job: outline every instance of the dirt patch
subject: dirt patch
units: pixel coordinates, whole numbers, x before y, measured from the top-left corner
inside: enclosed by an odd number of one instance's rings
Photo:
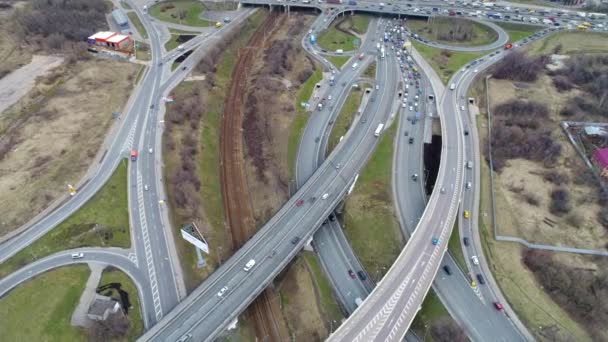
[[[287,268],[288,270],[278,277],[277,281],[282,305],[282,311],[286,319],[289,324],[290,336],[294,337],[296,341],[322,341],[326,339],[329,333],[318,307],[316,290],[310,272],[306,266],[305,262],[301,257],[297,257],[293,263]]]
[[[62,64],[63,58],[55,56],[42,56],[34,55],[30,63],[20,68],[0,79],[0,113],[15,103],[34,87],[36,78],[47,74],[52,69]]]
[[[604,249],[608,240],[608,231],[602,227],[597,218],[602,208],[598,203],[598,193],[596,184],[583,178],[586,167],[559,126],[561,118],[559,114],[561,108],[566,105],[573,94],[580,94],[579,90],[573,90],[571,94],[560,93],[555,89],[549,76],[541,75],[536,82],[528,83],[490,79],[490,95],[492,107],[517,99],[537,101],[546,105],[549,110],[548,117],[538,124],[549,130],[548,135],[561,149],[559,156],[554,162],[549,163],[535,162],[521,158],[509,160],[495,179],[495,183],[501,207],[497,214],[499,222],[505,222],[500,216],[510,216],[510,224],[498,224],[498,233],[502,235],[518,236],[532,242],[581,248]],[[563,215],[557,215],[551,212],[551,193],[557,188],[565,188],[570,195],[571,210]],[[558,185],[552,177],[557,175],[564,178]]]
[[[248,93],[245,106],[245,118],[243,124],[243,131],[245,144],[247,185],[250,193],[256,225],[261,226],[278,210],[287,199],[290,181],[289,175],[288,144],[291,124],[299,113],[294,100],[297,96],[298,87],[312,74],[313,66],[298,42],[312,18],[302,15],[293,15],[289,17],[283,16],[280,27],[269,37],[268,47],[256,61],[248,87]]]
[[[3,124],[10,121],[10,125],[1,128],[0,150],[4,151],[0,157],[0,208],[0,234],[4,234],[25,223],[60,196],[68,191],[67,184],[75,184],[84,176],[105,137],[107,131],[113,121],[111,112],[122,111],[133,85],[133,80],[139,66],[127,63],[97,60],[84,62],[57,68],[38,82],[34,89],[3,113]]]

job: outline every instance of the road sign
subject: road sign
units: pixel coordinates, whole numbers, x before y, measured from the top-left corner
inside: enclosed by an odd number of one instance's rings
[[[207,254],[209,254],[209,249],[207,241],[204,238],[195,224],[192,223],[188,225],[181,228],[181,234],[184,239],[192,244]]]

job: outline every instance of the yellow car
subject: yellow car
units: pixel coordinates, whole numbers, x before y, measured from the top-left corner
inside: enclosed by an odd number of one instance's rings
[[[469,212],[470,211],[466,210],[464,212],[464,218],[468,219],[469,217]]]
[[[476,286],[476,282],[474,281],[471,282],[471,287],[475,287]]]
[[[217,22],[215,25],[216,28],[220,28],[222,25],[222,23],[221,22]]]

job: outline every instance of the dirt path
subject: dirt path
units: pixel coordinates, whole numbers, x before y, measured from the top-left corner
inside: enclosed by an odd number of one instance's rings
[[[32,89],[35,84],[36,78],[45,74],[50,70],[60,65],[63,61],[63,57],[51,56],[44,56],[34,55],[30,63],[14,71],[0,79],[0,114],[2,112],[15,103]]]
[[[238,248],[243,244],[255,233],[256,227],[246,181],[242,128],[244,109],[244,101],[247,83],[255,55],[263,47],[265,34],[275,26],[277,15],[271,13],[256,31],[247,46],[238,51],[238,59],[232,74],[232,80],[229,93],[226,99],[222,121],[220,144],[221,162],[222,160],[221,178],[224,206],[228,225],[232,238],[233,248]],[[285,326],[279,319],[281,315],[276,301],[272,301],[273,295],[272,291],[265,289],[247,310],[255,322],[256,334],[261,340],[282,341],[289,339]]]

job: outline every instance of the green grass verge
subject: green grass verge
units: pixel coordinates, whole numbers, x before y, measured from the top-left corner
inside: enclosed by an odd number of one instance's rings
[[[325,30],[319,33],[317,39],[317,43],[320,48],[330,51],[335,51],[339,49],[346,51],[351,51],[355,49],[355,40],[360,39],[351,33],[347,33],[337,29],[335,26],[343,20],[339,17]],[[355,15],[345,18],[341,26],[344,30],[352,30],[360,34],[364,34],[367,30],[369,23],[369,16]]]
[[[131,244],[129,226],[127,184],[127,169],[128,161],[124,159],[104,186],[87,202],[77,211],[56,227],[0,265],[0,278],[31,262],[57,252],[68,249],[89,246],[129,248]]]
[[[332,151],[339,142],[341,136],[343,136],[349,129],[360,105],[363,94],[362,85],[357,88],[352,88],[347,98],[344,103],[332,129],[329,138],[328,143],[327,156]]]
[[[129,298],[130,306],[128,309],[128,317],[130,321],[130,326],[125,341],[135,341],[137,337],[143,333],[144,329],[141,311],[140,301],[138,295],[137,288],[131,279],[126,274],[119,270],[108,266],[103,272],[98,287],[112,283],[118,283],[121,285],[121,289],[127,293]],[[120,302],[121,301],[120,294],[116,291],[112,289],[102,292],[102,294],[111,297]]]
[[[131,10],[133,8],[125,1],[120,1],[121,6],[125,9],[127,10]]]
[[[147,32],[139,18],[137,16],[135,12],[131,12],[126,14],[129,18],[131,22],[138,32],[144,39],[148,39],[148,35]]]
[[[287,158],[292,178],[295,174],[295,162],[301,137],[309,116],[305,109],[300,104],[303,102],[308,102],[311,96],[315,86],[322,78],[322,72],[319,66],[315,66],[315,70],[311,76],[300,86],[297,97],[295,106],[297,107],[298,114],[291,123],[287,149]]]
[[[573,32],[562,32],[547,36],[543,39],[538,40],[533,42],[528,45],[527,50],[536,55],[540,54],[551,53],[555,49],[557,45],[561,45],[561,49],[560,54],[596,53],[608,53],[608,34],[604,33],[575,31]]]
[[[400,252],[404,242],[399,226],[395,218],[391,192],[391,176],[393,153],[393,140],[397,125],[393,126],[383,133],[379,143],[371,158],[361,172],[353,192],[346,200],[345,209],[343,216],[343,227],[355,253],[368,273],[375,281],[379,281],[393,263]]]
[[[465,52],[449,51],[432,47],[416,42],[412,42],[414,47],[425,59],[438,74],[444,84],[446,84],[452,75],[459,69],[469,62],[486,54],[486,52]]]
[[[183,36],[191,36],[191,38],[195,38],[194,37],[193,35],[184,35],[172,34],[170,39],[164,44],[166,51],[170,51],[176,48],[181,44],[185,43],[185,41],[180,41],[179,39]]]
[[[173,23],[190,26],[201,27],[206,27],[215,24],[200,18],[200,16],[204,12],[204,7],[201,2],[190,0],[174,0],[172,1],[164,1],[153,6],[149,10],[149,14],[158,20]],[[179,15],[182,11],[186,13],[184,19],[179,19]]]
[[[311,273],[313,281],[318,292],[318,296],[320,303],[320,308],[326,318],[340,322],[344,317],[341,312],[338,304],[335,299],[331,285],[329,281],[322,270],[316,255],[314,253],[305,251],[303,254],[304,259]]]
[[[498,33],[490,27],[477,22],[472,21],[460,18],[437,17],[429,24],[428,20],[412,19],[408,20],[406,24],[411,30],[411,31],[428,40],[438,42],[444,44],[456,46],[479,46],[492,43],[498,39]],[[465,41],[460,41],[441,39],[442,36],[452,31],[455,26],[460,23],[472,27],[473,38]]]
[[[509,36],[510,42],[515,42],[527,37],[545,28],[540,26],[521,24],[500,22],[495,22],[495,24],[499,26],[505,30]]]
[[[80,297],[90,273],[88,266],[84,265],[57,268],[38,276],[18,286],[0,300],[0,329],[3,341],[85,341],[86,337],[83,330],[74,327],[70,325],[71,316],[79,301]]]
[[[136,55],[136,59],[143,61],[147,61],[151,60],[151,55],[148,43],[136,42],[137,46],[135,50]]]
[[[183,30],[172,28],[168,28],[170,33],[172,34],[181,35],[197,35],[202,34],[199,32]]]
[[[341,69],[341,68],[350,58],[350,56],[325,56],[325,58],[333,64],[337,69]]]
[[[423,302],[420,310],[417,314],[412,324],[412,328],[421,339],[423,342],[428,341],[434,341],[430,335],[430,329],[433,324],[443,319],[452,319],[432,288],[430,289]]]
[[[206,260],[211,264],[217,257],[217,253],[222,254],[221,245],[227,240],[224,222],[224,213],[220,180],[219,156],[219,145],[221,125],[221,119],[231,77],[235,64],[238,49],[245,45],[268,13],[264,11],[258,11],[246,19],[246,25],[239,36],[224,51],[220,58],[215,75],[215,86],[209,91],[204,113],[201,120],[199,140],[200,150],[196,157],[197,174],[201,183],[200,192],[206,220],[209,225],[206,238],[210,243],[215,245],[218,252]],[[212,265],[204,268],[197,268],[197,258],[195,250],[190,243],[184,242],[181,236],[177,236],[177,248],[184,273],[186,286],[189,291],[195,288],[213,269]],[[165,166],[164,173],[167,180],[176,171],[180,164],[178,155],[173,152],[163,149],[163,158]],[[182,82],[173,92],[174,98],[178,98],[191,94],[195,82]],[[174,227],[191,222],[192,218],[188,216],[183,217],[175,207],[171,206],[170,214]],[[222,251],[227,252],[229,248],[229,241]],[[173,198],[171,191],[168,187],[168,197]],[[180,141],[178,133],[175,140]]]
[[[135,84],[138,84],[141,78],[145,72],[146,68],[145,64],[144,66],[143,64],[138,71],[137,76],[136,74]]]
[[[456,263],[461,269],[465,273],[467,272],[467,268],[465,258],[463,254],[460,236],[458,226],[458,221],[456,221],[454,225],[450,239],[448,243],[448,250],[454,259]]]
[[[374,79],[376,76],[376,62],[372,62],[367,68],[364,72],[362,76],[365,77]]]

